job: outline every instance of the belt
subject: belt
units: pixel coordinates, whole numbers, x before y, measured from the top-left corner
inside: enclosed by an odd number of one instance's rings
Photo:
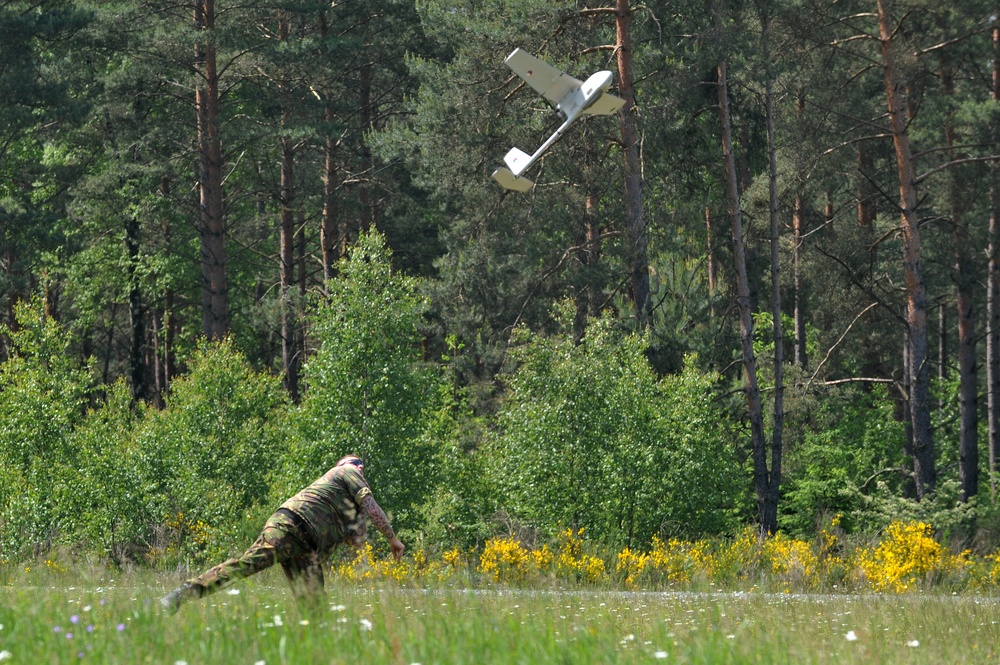
[[[275,514],[281,514],[290,520],[294,526],[298,529],[301,539],[306,546],[315,551],[319,550],[317,539],[315,534],[310,524],[295,512],[282,507],[277,510]]]

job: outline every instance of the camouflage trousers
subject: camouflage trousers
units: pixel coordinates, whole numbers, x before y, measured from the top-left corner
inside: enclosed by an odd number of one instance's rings
[[[241,556],[232,558],[187,581],[200,598],[212,594],[239,580],[260,572],[276,564],[280,564],[296,598],[307,598],[319,595],[323,592],[324,580],[321,559],[304,524],[296,518],[281,510],[268,519],[259,537]]]

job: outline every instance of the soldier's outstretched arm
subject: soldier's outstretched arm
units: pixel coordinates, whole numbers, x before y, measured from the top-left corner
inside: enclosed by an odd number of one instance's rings
[[[369,517],[373,525],[386,537],[389,542],[393,556],[396,561],[400,560],[405,549],[403,544],[396,536],[387,517],[384,512],[379,506],[372,495],[370,493],[362,499],[361,506]]]

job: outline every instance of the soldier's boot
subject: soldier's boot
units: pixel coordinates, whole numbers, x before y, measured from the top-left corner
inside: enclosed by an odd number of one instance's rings
[[[173,615],[178,611],[182,603],[192,599],[199,598],[201,595],[199,588],[190,582],[185,582],[178,587],[159,600],[164,611],[168,615]]]

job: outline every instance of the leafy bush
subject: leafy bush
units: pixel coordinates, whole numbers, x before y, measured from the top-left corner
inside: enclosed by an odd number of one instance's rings
[[[149,513],[158,517],[162,530],[157,545],[160,550],[186,548],[189,555],[202,553],[213,559],[234,543],[244,547],[243,533],[237,533],[243,517],[249,512],[255,519],[269,510],[271,479],[287,446],[286,430],[289,402],[277,377],[254,371],[229,339],[216,343],[203,342],[189,363],[189,373],[174,380],[165,411],[150,413],[136,439],[147,478],[146,488],[150,495]]]
[[[842,514],[850,518],[846,528],[853,529],[855,524],[869,522],[879,527],[889,521],[869,520],[861,515],[872,503],[867,496],[881,491],[884,486],[897,496],[906,489],[907,477],[901,470],[907,465],[902,453],[903,425],[895,417],[895,404],[884,387],[877,387],[870,393],[851,391],[830,394],[821,402],[810,428],[804,432],[802,441],[787,447],[779,521],[781,528],[799,536],[807,537],[816,534],[817,526],[828,516]]]
[[[715,377],[699,373],[690,361],[681,375],[657,378],[647,363],[643,338],[615,332],[609,320],[594,321],[581,345],[574,344],[570,337],[533,337],[524,329],[516,333],[517,346],[511,351],[517,367],[506,379],[507,395],[498,417],[499,430],[490,443],[489,474],[496,487],[497,501],[514,515],[552,533],[566,526],[587,527],[594,538],[608,544],[647,542],[654,533],[691,534],[714,532],[729,526],[730,507],[739,490],[739,466],[730,449],[731,433],[720,410],[711,399]],[[567,309],[561,313],[563,325],[569,325],[572,313]]]
[[[144,419],[144,406],[133,404],[129,388],[122,380],[110,387],[106,401],[101,407],[91,410],[72,434],[72,444],[78,455],[78,463],[72,478],[58,498],[58,510],[64,543],[95,551],[117,564],[140,558],[152,535],[157,516],[150,512],[151,498],[150,489],[156,486],[148,456],[138,447],[134,436]]]
[[[376,494],[404,525],[417,522],[417,517],[406,513],[425,499],[437,475],[431,462],[434,444],[423,437],[438,396],[436,372],[422,361],[419,331],[426,302],[418,292],[418,280],[396,273],[391,267],[391,253],[380,234],[363,234],[339,265],[339,275],[328,283],[329,294],[311,320],[318,348],[303,370],[307,393],[297,417],[300,435],[290,451],[276,492],[283,497],[315,479],[345,454],[356,453],[366,461],[366,475]]]
[[[41,302],[19,303],[15,310],[16,328],[3,327],[0,332],[10,340],[10,356],[0,367],[0,486],[0,549],[4,555],[16,555],[42,548],[59,534],[58,502],[67,485],[76,482],[73,476],[79,457],[71,442],[72,429],[83,417],[85,399],[91,383],[88,371],[75,365],[69,350],[73,340],[54,320],[46,316]]]

